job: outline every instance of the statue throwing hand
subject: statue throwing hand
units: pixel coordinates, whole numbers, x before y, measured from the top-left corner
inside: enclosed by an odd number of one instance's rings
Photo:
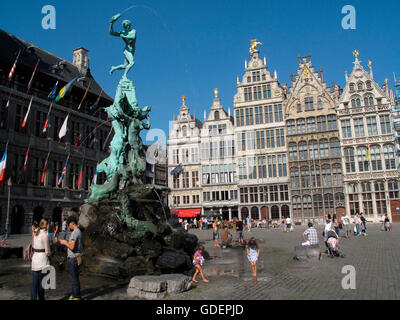
[[[125,70],[123,77],[126,81],[128,72],[131,70],[135,63],[134,59],[136,40],[136,30],[132,29],[131,21],[125,20],[122,22],[123,30],[122,32],[114,32],[114,24],[121,16],[121,14],[118,14],[111,18],[110,25],[110,35],[122,38],[126,45],[124,52],[125,58],[125,64],[117,66],[112,67],[110,71],[110,76],[117,70]]]

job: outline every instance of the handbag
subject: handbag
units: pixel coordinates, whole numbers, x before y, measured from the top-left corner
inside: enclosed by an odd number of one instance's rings
[[[25,249],[23,255],[23,259],[26,261],[32,262],[30,261],[32,261],[33,253],[34,253],[33,251],[32,240]]]

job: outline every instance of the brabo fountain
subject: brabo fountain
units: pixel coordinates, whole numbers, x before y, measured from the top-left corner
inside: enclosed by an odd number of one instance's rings
[[[123,30],[119,32],[114,31],[114,25],[122,15],[118,14],[110,20],[110,35],[122,38],[126,45],[124,50],[125,64],[111,68],[110,75],[119,70],[124,70],[123,76],[119,83],[113,105],[107,108],[106,111],[112,124],[115,134],[110,146],[110,156],[98,165],[97,171],[106,173],[107,181],[102,185],[92,185],[89,197],[80,209],[79,225],[84,229],[83,238],[84,251],[83,258],[84,270],[91,273],[116,277],[128,277],[136,275],[168,273],[189,271],[192,267],[191,258],[198,240],[195,236],[173,228],[172,223],[168,218],[168,209],[164,207],[162,199],[169,190],[166,186],[146,185],[141,180],[146,168],[146,164],[142,140],[140,136],[141,131],[150,129],[150,107],[139,108],[134,82],[128,79],[127,75],[134,65],[134,57],[136,41],[136,32],[128,19],[122,22]]]

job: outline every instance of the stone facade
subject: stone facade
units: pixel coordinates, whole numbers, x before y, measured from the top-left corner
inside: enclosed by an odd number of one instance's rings
[[[169,135],[168,140],[168,186],[172,189],[169,198],[169,205],[171,209],[201,209],[201,200],[200,169],[200,132],[202,125],[201,121],[197,119],[189,113],[189,108],[186,104],[186,97],[183,97],[179,115],[172,125],[172,129]],[[170,172],[181,164],[184,172],[171,176]]]
[[[343,178],[346,202],[346,211],[347,215],[353,215],[357,212],[361,212],[370,220],[379,221],[381,214],[391,213],[391,203],[398,203],[399,197],[399,181],[398,163],[396,154],[395,135],[392,118],[393,102],[392,96],[387,83],[381,88],[374,80],[373,75],[372,65],[370,61],[368,73],[362,66],[357,53],[355,58],[353,71],[350,75],[346,75],[346,86],[341,95],[337,111],[340,130],[342,161],[344,172]]]
[[[322,222],[325,214],[334,214],[339,211],[343,212],[344,202],[344,194],[342,176],[342,170],[339,135],[337,123],[336,104],[339,91],[337,86],[331,91],[323,80],[322,68],[317,73],[312,65],[310,56],[299,58],[299,66],[296,77],[291,76],[291,87],[285,105],[285,116],[287,139],[293,213],[293,220],[298,221],[313,220]]]
[[[217,214],[225,219],[231,220],[234,217],[238,217],[238,192],[237,185],[235,144],[234,127],[233,118],[230,113],[225,111],[218,96],[218,90],[215,88],[215,97],[209,115],[205,119],[200,133],[201,141],[201,152],[200,156],[201,168],[201,179],[203,214],[211,216]]]
[[[251,55],[250,63],[245,62],[245,72],[241,81],[237,80],[237,92],[234,98],[235,130],[236,143],[237,147],[238,186],[240,202],[239,211],[239,217],[243,219],[250,215],[254,219],[260,220],[265,219],[277,220],[290,215],[290,199],[287,154],[287,147],[285,134],[284,109],[285,91],[278,81],[276,71],[272,76],[267,67],[266,60],[262,61],[259,57],[259,51],[255,50]]]

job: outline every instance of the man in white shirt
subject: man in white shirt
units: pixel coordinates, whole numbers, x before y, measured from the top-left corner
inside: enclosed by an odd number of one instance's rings
[[[356,236],[359,236],[361,234],[360,231],[360,226],[361,220],[360,220],[358,212],[357,212],[354,217],[354,224],[356,228]]]
[[[292,228],[292,221],[290,217],[287,217],[286,220],[287,232],[289,232],[293,231]]]
[[[351,236],[351,231],[350,218],[346,215],[345,214],[342,218],[343,227],[344,229],[344,233],[346,238],[349,238],[350,234]]]

